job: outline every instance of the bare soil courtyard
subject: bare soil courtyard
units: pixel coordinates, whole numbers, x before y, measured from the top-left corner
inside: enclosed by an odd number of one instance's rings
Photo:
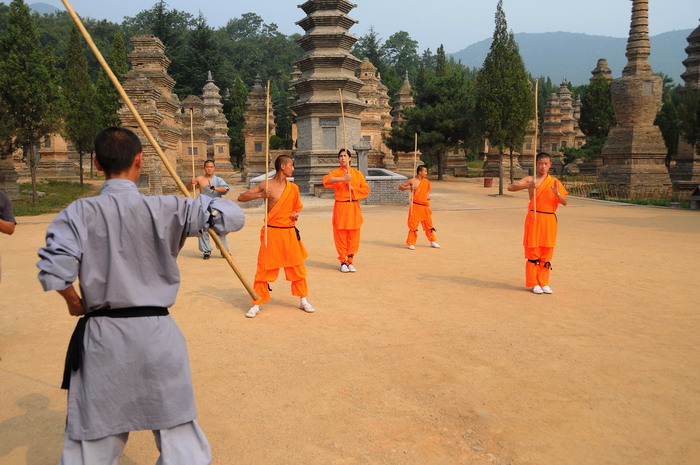
[[[195,238],[189,239],[179,259],[183,282],[172,313],[188,341],[199,420],[210,441],[215,464],[307,464],[692,465],[700,463],[700,212],[624,205],[574,199],[559,210],[559,238],[553,261],[552,296],[536,296],[525,290],[522,239],[527,194],[494,196],[498,188],[485,189],[474,180],[433,181],[433,216],[441,249],[430,249],[422,231],[416,251],[405,248],[407,207],[366,206],[356,274],[339,273],[331,230],[332,200],[308,198],[298,226],[308,251],[309,300],[318,309],[314,315],[299,311],[282,274],[273,287],[273,299],[254,320],[243,317],[251,300],[223,259],[202,260]],[[0,235],[2,274],[0,290],[0,465],[56,465],[60,455],[65,417],[65,392],[59,389],[66,347],[75,323],[57,293],[43,293],[36,277],[37,253],[53,215],[21,218],[14,236]],[[252,282],[263,212],[260,208],[247,210],[247,227],[228,238],[234,258]],[[133,432],[120,465],[152,465],[158,456],[151,432]]]

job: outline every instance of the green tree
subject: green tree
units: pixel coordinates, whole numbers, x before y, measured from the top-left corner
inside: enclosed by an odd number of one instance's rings
[[[206,22],[201,12],[195,21],[193,29],[188,32],[185,46],[180,60],[185,63],[188,71],[185,75],[181,75],[177,84],[178,94],[183,98],[189,95],[199,95],[207,80],[207,76],[210,71],[217,79],[221,78],[219,71],[220,65],[220,59],[219,50],[214,38],[214,31]]]
[[[382,46],[382,50],[388,67],[394,67],[396,76],[404,76],[406,72],[413,76],[417,71],[420,60],[418,53],[418,42],[412,39],[408,33],[404,31],[400,31],[391,35]]]
[[[119,126],[121,123],[118,114],[121,105],[119,94],[102,69],[100,70],[97,82],[97,97],[98,103],[100,127]],[[117,32],[114,37],[109,56],[108,63],[112,71],[121,83],[129,68],[124,41],[121,32]]]
[[[243,135],[245,106],[249,90],[238,75],[234,81],[228,100],[227,104],[231,109],[228,115],[228,126],[229,124],[228,134],[231,139],[230,144],[230,156],[232,163],[236,166],[241,166],[241,162],[245,149],[245,143]]]
[[[368,32],[368,33],[360,38],[351,50],[351,53],[358,58],[361,59],[367,58],[374,66],[376,66],[379,73],[385,73],[387,66],[387,61],[385,55],[385,50],[377,33],[371,25]]]
[[[438,179],[443,179],[445,154],[450,150],[468,145],[472,137],[473,124],[468,109],[473,91],[473,82],[468,79],[468,71],[460,64],[446,63],[442,71],[426,72],[421,91],[415,94],[415,106],[404,111],[405,123],[393,128],[385,143],[393,150],[411,152],[414,148],[414,134],[418,134],[419,149],[428,156],[432,164],[437,164]]]
[[[96,101],[96,93],[94,85],[88,74],[86,56],[78,30],[75,26],[70,34],[66,67],[63,74],[63,81],[62,90],[65,103],[63,134],[67,141],[72,143],[79,155],[79,162],[80,182],[82,186],[84,180],[83,159],[84,154],[93,152],[93,141],[100,128],[100,116]]]
[[[678,153],[678,146],[680,134],[680,117],[676,105],[673,101],[670,90],[664,92],[663,100],[663,104],[653,123],[660,128],[667,149],[666,164],[669,167],[671,159]]]
[[[190,74],[189,63],[182,58],[186,48],[188,33],[195,24],[195,18],[187,12],[167,8],[167,3],[163,0],[159,0],[151,9],[142,11],[133,17],[127,17],[122,24],[128,38],[136,34],[152,34],[159,38],[165,47],[165,54],[172,62],[168,70],[169,74],[176,82],[175,93],[184,97],[187,95],[186,90],[180,87],[180,83],[188,82]]]
[[[498,1],[495,19],[495,29],[490,50],[476,78],[475,113],[477,115],[483,138],[488,138],[491,144],[499,148],[499,195],[503,195],[503,152],[505,148],[513,147],[526,127],[534,113],[530,109],[530,103],[533,99],[529,81],[512,34],[508,33],[506,19],[502,7],[502,0]]]
[[[700,88],[694,87],[686,83],[681,94],[681,104],[679,105],[680,131],[686,142],[692,145],[697,151],[700,144]]]
[[[611,95],[611,86],[610,81],[603,76],[599,76],[593,80],[582,90],[581,99],[581,112],[579,124],[581,129],[587,137],[597,141],[604,141],[610,130],[616,122]]]
[[[7,30],[0,40],[0,92],[3,101],[14,120],[14,128],[13,132],[17,146],[22,147],[26,155],[31,174],[34,206],[38,203],[36,184],[36,169],[37,159],[36,146],[41,138],[53,132],[57,126],[57,89],[50,69],[51,59],[41,47],[34,21],[26,4],[21,0],[12,0],[7,20]]]

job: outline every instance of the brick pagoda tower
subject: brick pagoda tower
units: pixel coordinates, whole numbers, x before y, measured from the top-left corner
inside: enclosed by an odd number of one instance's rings
[[[181,150],[181,128],[176,119],[180,109],[180,102],[172,92],[175,82],[166,72],[171,61],[164,53],[165,47],[159,39],[152,35],[135,35],[131,40],[134,49],[129,55],[131,68],[124,78],[124,88],[171,164],[177,170],[177,157]],[[123,105],[118,112],[122,126],[132,129],[141,139],[144,147],[144,167],[139,187],[149,194],[167,194],[180,192],[175,183],[167,173],[155,151],[150,145],[127,107]]]
[[[358,39],[347,32],[357,22],[347,15],[356,5],[346,0],[309,0],[298,6],[308,15],[297,23],[307,33],[298,41],[306,53],[296,64],[302,73],[299,79],[291,83],[297,98],[291,109],[296,116],[298,136],[295,160],[295,180],[303,194],[319,195],[323,192],[322,177],[337,166],[337,151],[345,145],[342,125],[340,98],[338,90],[342,89],[348,149],[361,141],[361,124],[360,115],[366,106],[357,96],[364,83],[354,75],[362,62],[350,53],[350,49]],[[355,156],[352,165],[357,166]]]
[[[608,135],[603,150],[603,166],[599,180],[605,182],[623,196],[645,195],[667,193],[671,184],[669,174],[665,164],[667,150],[660,130],[654,123],[656,115],[662,104],[662,79],[652,74],[652,69],[648,62],[650,51],[650,44],[648,30],[648,0],[633,0],[631,26],[626,55],[628,60],[621,77],[612,81],[612,100],[617,122]]]
[[[700,183],[700,140],[696,140],[691,144],[681,135],[678,148],[678,153],[675,158],[675,164],[671,169],[671,174],[673,185],[673,191],[678,200],[685,200]],[[682,62],[687,69],[681,76],[685,83],[684,92],[700,92],[700,25],[687,38],[688,46],[685,50],[689,57]]]

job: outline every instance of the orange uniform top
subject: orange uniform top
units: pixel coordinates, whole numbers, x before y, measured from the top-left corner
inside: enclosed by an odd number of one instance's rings
[[[288,181],[286,186],[279,200],[268,213],[268,247],[264,247],[264,225],[261,231],[261,244],[258,257],[258,267],[267,270],[295,266],[301,264],[308,254],[302,242],[298,237],[294,222],[290,217],[293,211],[300,212],[303,207],[300,198],[299,187],[295,184]]]
[[[370,189],[362,173],[354,168],[350,168],[352,193],[348,186],[348,182],[342,182],[330,183],[329,180],[334,177],[343,177],[348,173],[342,168],[337,168],[323,178],[323,185],[327,188],[331,188],[335,190],[335,200],[333,216],[333,226],[337,229],[359,229],[363,221],[359,200],[366,198],[370,194]]]
[[[523,244],[526,247],[555,247],[556,243],[557,229],[557,218],[555,213],[560,203],[558,198],[552,191],[552,187],[556,179],[549,175],[538,187],[535,193],[537,201],[537,211],[536,220],[533,210],[533,199],[529,199],[528,210],[525,222],[525,228]],[[567,192],[561,182],[558,182],[558,190],[561,195],[567,195]]]
[[[420,180],[419,185],[414,194],[412,200],[414,204],[412,208],[408,210],[410,215],[417,221],[421,221],[428,217],[432,213],[429,207],[430,202],[429,199],[429,195],[431,188],[430,181],[426,178]]]

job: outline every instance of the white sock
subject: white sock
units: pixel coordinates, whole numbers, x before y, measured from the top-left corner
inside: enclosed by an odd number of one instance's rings
[[[301,297],[300,299],[300,303],[303,305],[308,303],[306,297]]]

